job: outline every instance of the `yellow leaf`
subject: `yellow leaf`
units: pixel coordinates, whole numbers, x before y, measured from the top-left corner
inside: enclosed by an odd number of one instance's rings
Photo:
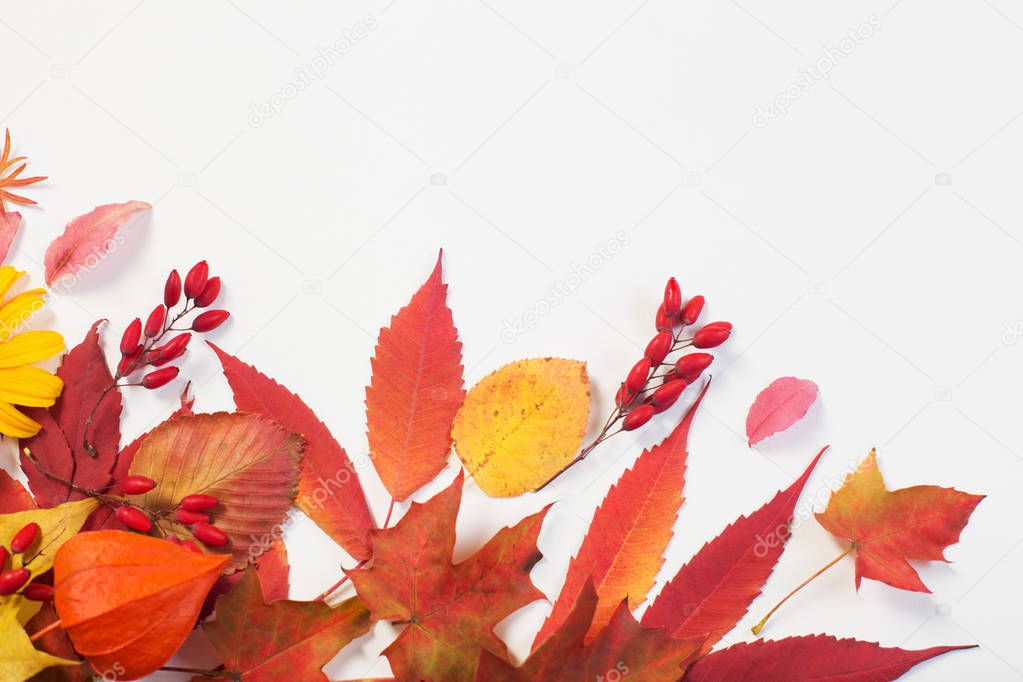
[[[489,495],[497,497],[511,497],[536,489],[548,481],[572,461],[578,452],[587,427],[589,412],[589,387],[585,364],[579,361],[554,358],[522,360],[505,366],[484,378],[470,391],[454,421],[452,433],[458,455],[481,489]]]
[[[17,619],[17,606],[15,601],[9,600],[0,605],[0,682],[23,682],[46,668],[61,665],[79,665],[80,662],[63,659],[35,649],[27,634],[22,628]]]
[[[49,570],[53,564],[53,558],[59,548],[69,539],[77,533],[88,517],[98,507],[98,502],[90,497],[79,501],[65,503],[49,509],[30,510],[0,515],[0,539],[8,540],[23,527],[30,522],[36,522],[40,527],[40,537],[26,553],[12,557],[12,568],[20,568],[26,562],[33,578]]]

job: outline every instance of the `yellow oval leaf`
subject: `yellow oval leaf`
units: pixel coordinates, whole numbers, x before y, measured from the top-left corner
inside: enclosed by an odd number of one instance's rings
[[[585,364],[579,361],[553,358],[521,360],[502,367],[480,381],[468,394],[454,421],[452,433],[458,455],[481,489],[489,495],[497,497],[516,496],[539,488],[570,463],[578,452],[587,427],[589,412],[589,385]]]

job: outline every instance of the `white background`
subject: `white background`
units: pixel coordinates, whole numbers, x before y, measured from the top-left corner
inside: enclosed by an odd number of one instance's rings
[[[814,494],[874,445],[890,487],[937,483],[987,495],[946,564],[919,567],[933,595],[901,592],[868,580],[856,594],[851,559],[839,564],[780,612],[764,633],[770,637],[823,632],[911,648],[977,642],[979,649],[951,654],[912,671],[910,680],[1023,678],[1018,622],[1023,564],[1018,503],[1023,476],[1018,379],[1023,359],[1021,184],[1023,9],[1008,0],[763,3],[759,2],[518,2],[491,0],[324,3],[111,1],[102,3],[4,2],[0,2],[0,120],[48,183],[29,191],[43,206],[29,211],[12,260],[41,282],[41,254],[67,221],[99,204],[139,198],[156,204],[152,221],[68,296],[57,297],[50,322],[76,343],[94,318],[111,319],[110,350],[123,325],[158,302],[165,273],[205,257],[226,282],[225,304],[234,315],[216,341],[303,395],[354,457],[365,455],[363,400],[376,333],[426,277],[441,246],[469,384],[514,358],[553,355],[587,360],[595,394],[593,423],[603,419],[612,392],[647,340],[664,279],[677,274],[686,293],[705,293],[710,317],[734,321],[737,331],[715,366],[715,383],[693,430],[685,502],[658,586],[706,541],[790,483],[824,442],[834,446],[807,489]],[[597,503],[641,449],[664,435],[670,418],[634,436],[614,439],[541,494],[491,501],[469,483],[460,524],[459,559],[501,527],[557,499],[539,541],[545,556],[532,578],[553,597]],[[751,451],[742,436],[746,411],[757,392],[776,377],[791,374],[816,380],[823,393],[807,422]],[[747,628],[787,591],[843,548],[813,522],[800,524],[764,595],[726,642],[750,639]],[[339,564],[353,563],[306,520],[288,535],[294,598],[311,598],[339,577]],[[830,78],[810,81],[781,115],[758,127],[751,117],[858,27],[875,22],[869,37],[832,60]],[[334,678],[387,675],[388,625],[380,625],[327,668]],[[230,395],[210,351],[196,344],[185,364],[203,411],[231,407]],[[171,390],[127,396],[126,440],[163,417],[176,396]],[[372,24],[369,33],[300,93],[285,88],[299,69],[317,69],[319,49]],[[522,655],[550,606],[538,601],[499,628],[517,654]],[[577,282],[574,267],[623,234],[628,246]],[[364,484],[379,519],[388,503],[374,472],[363,469]],[[176,663],[212,667],[216,656],[199,640]],[[506,343],[504,322],[537,315],[535,328]],[[538,306],[553,282],[578,285],[554,307]],[[283,94],[280,111],[258,121],[251,108]]]

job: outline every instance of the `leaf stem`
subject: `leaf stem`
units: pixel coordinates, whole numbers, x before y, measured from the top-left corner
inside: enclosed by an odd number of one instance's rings
[[[334,592],[345,584],[349,580],[349,576],[346,573],[339,581],[319,595],[314,601],[323,601]],[[370,559],[364,559],[357,564],[352,570],[362,568]]]
[[[61,627],[62,623],[59,619],[30,636],[30,641],[34,642]]]
[[[834,559],[813,574],[790,592],[763,617],[752,629],[753,635],[759,635],[769,618],[789,599],[811,582],[851,553],[854,549],[856,545],[849,545],[851,546]]]
[[[197,675],[212,679],[220,678],[221,674],[216,671],[184,667],[170,666],[165,666],[159,669],[161,671],[178,672]]]

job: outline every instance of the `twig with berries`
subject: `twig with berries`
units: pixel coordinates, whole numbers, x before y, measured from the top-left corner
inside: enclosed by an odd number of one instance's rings
[[[53,600],[53,586],[38,582],[28,582],[31,577],[31,573],[28,567],[46,548],[41,548],[33,556],[28,557],[29,552],[37,543],[41,536],[40,526],[34,522],[30,522],[17,531],[10,541],[10,549],[0,544],[0,597],[18,594],[31,601],[44,602]],[[16,569],[13,565],[14,559],[20,556],[25,557]]]

